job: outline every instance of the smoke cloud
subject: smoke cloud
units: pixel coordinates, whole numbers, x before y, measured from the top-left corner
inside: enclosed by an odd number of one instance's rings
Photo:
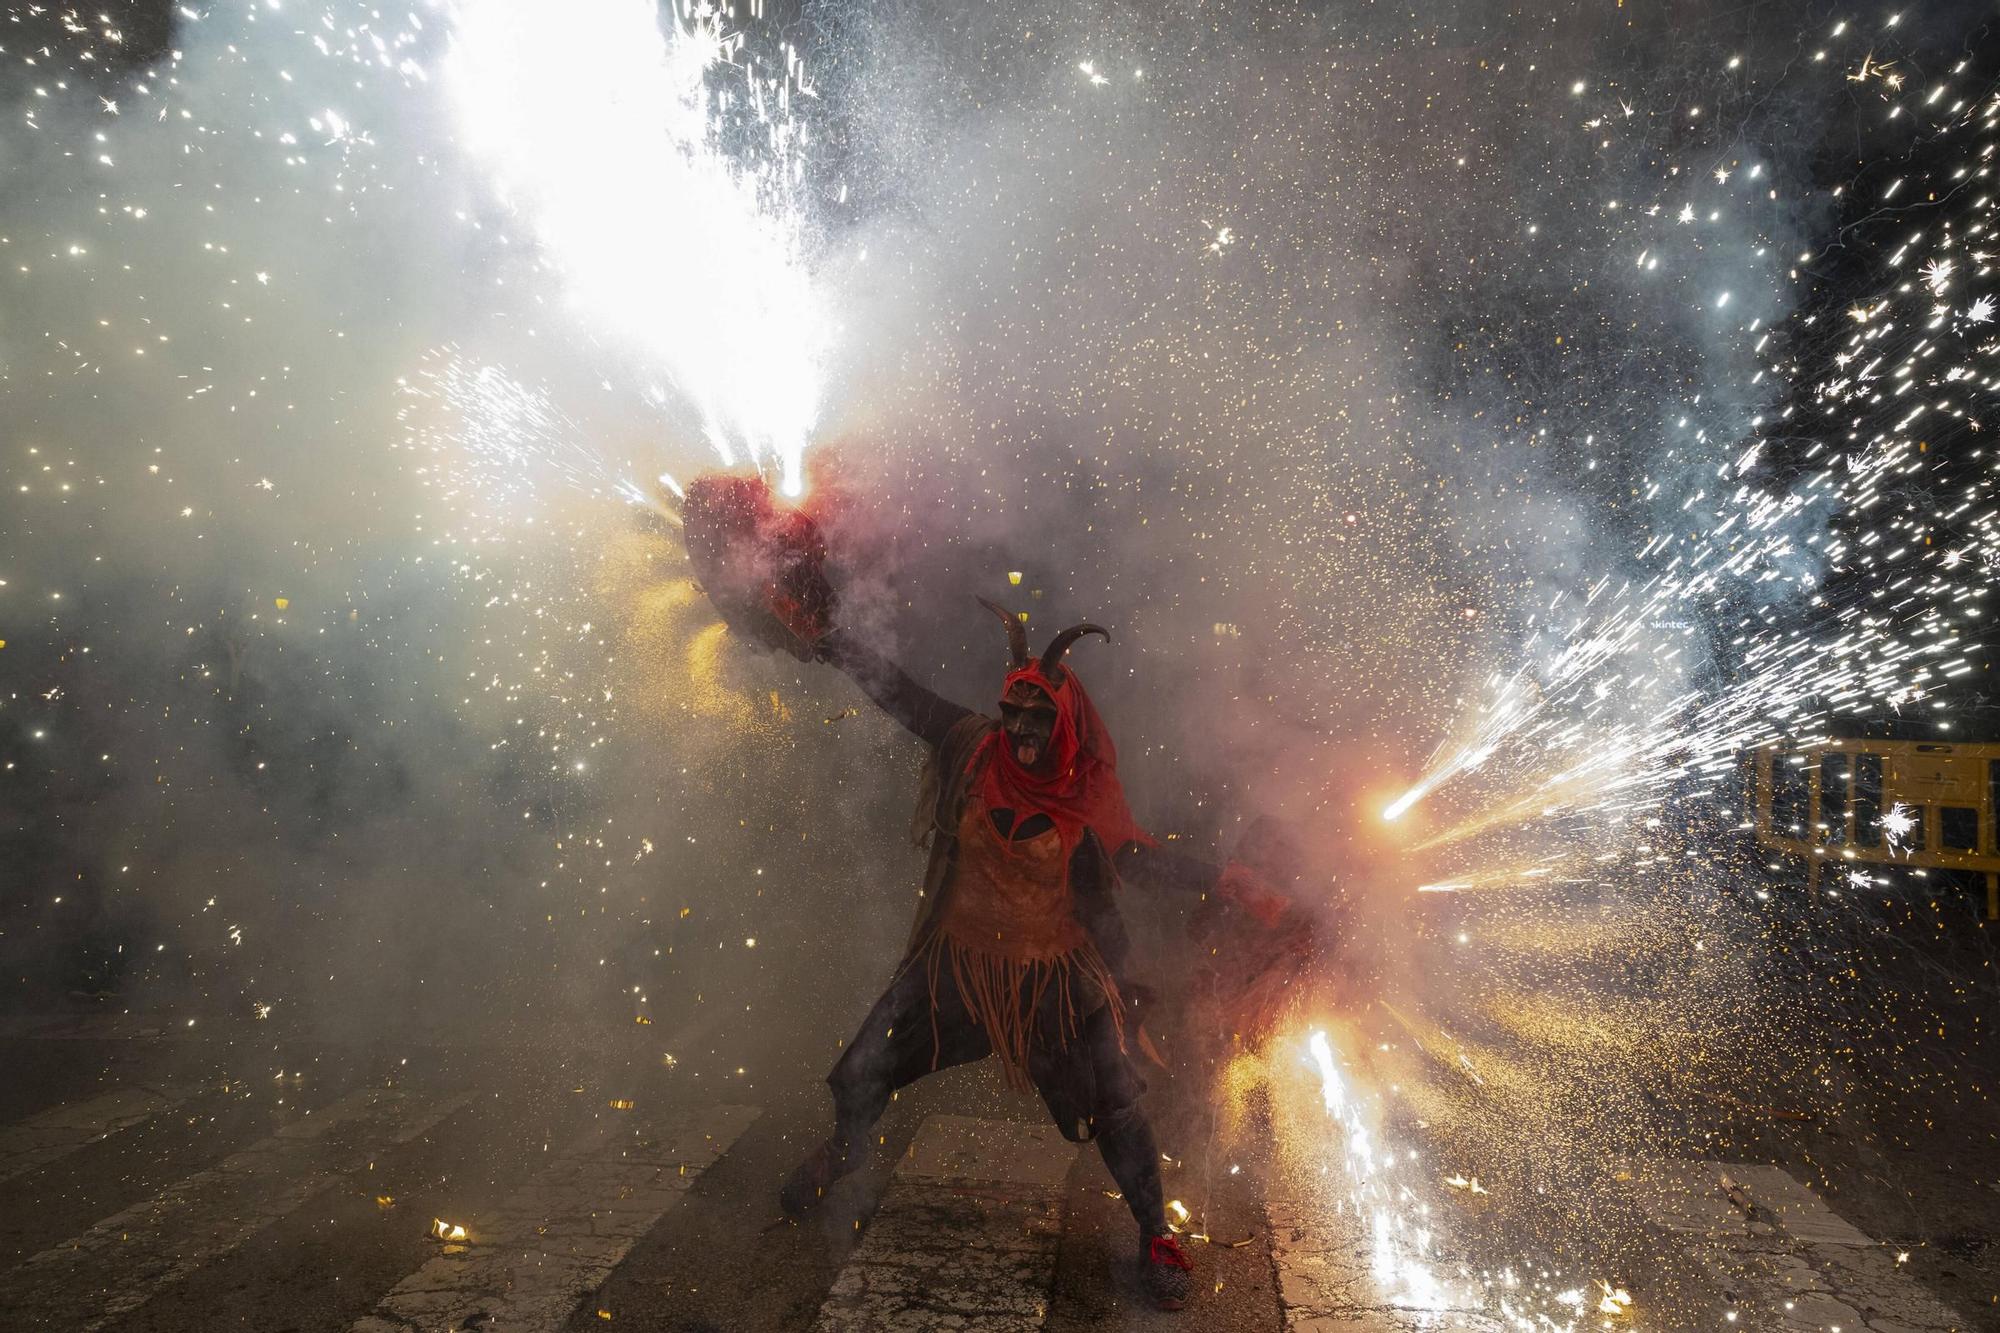
[[[246,1015],[338,1036],[550,1028],[583,1043],[646,1037],[691,1064],[814,1078],[898,956],[922,861],[904,835],[919,756],[845,681],[724,638],[657,515],[617,490],[708,465],[701,410],[633,340],[590,322],[457,130],[434,71],[451,40],[448,8],[393,21],[245,9],[175,23],[157,56],[118,65],[102,32],[43,34],[70,57],[10,67],[1,323],[0,774],[9,890],[0,962],[24,1011],[87,993],[135,1009]],[[1869,110],[1801,77],[1817,10],[1466,6],[1433,21],[1368,8],[907,5],[802,14],[825,78],[793,111],[810,130],[816,285],[837,324],[809,478],[841,562],[848,619],[941,693],[983,706],[997,689],[1003,642],[974,593],[1029,611],[1033,639],[1087,617],[1114,631],[1075,656],[1115,735],[1140,821],[1219,858],[1258,814],[1288,817],[1359,918],[1347,943],[1402,992],[1473,1005],[1448,916],[1411,931],[1413,844],[1496,796],[1481,788],[1398,842],[1378,818],[1571,600],[1600,580],[1644,577],[1635,555],[1691,478],[1734,456],[1780,399],[1756,346],[1802,296],[1792,270],[1830,224],[1823,162]],[[511,426],[535,444],[497,472],[466,453],[478,425],[439,389],[448,366],[488,367],[548,409]],[[1471,868],[1574,853],[1577,838],[1536,833],[1481,846]],[[1698,679],[1712,644],[1662,625],[1657,642]],[[1940,11],[1917,41],[1946,58],[1971,22]],[[1563,975],[1579,987],[1602,979],[1587,951]],[[1547,920],[1496,921],[1524,939]]]

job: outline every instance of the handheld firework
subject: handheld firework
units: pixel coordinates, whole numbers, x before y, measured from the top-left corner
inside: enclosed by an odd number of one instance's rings
[[[1195,1030],[1221,1039],[1226,1050],[1234,1039],[1251,1048],[1261,1047],[1301,1001],[1303,971],[1322,951],[1313,918],[1298,906],[1308,900],[1325,907],[1333,901],[1332,887],[1313,872],[1294,831],[1275,819],[1261,816],[1242,834],[1209,899],[1196,912],[1190,935],[1206,954],[1191,980],[1192,1022]]]
[[[837,598],[825,572],[827,548],[816,522],[803,511],[776,498],[762,478],[716,474],[698,478],[688,485],[681,507],[685,545],[699,585],[732,631],[770,650],[786,652],[802,661],[816,660],[831,626]]]

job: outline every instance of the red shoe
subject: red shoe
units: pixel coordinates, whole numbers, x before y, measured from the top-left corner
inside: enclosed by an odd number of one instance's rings
[[[1161,1310],[1178,1310],[1184,1307],[1193,1290],[1192,1262],[1183,1249],[1177,1237],[1170,1233],[1149,1236],[1142,1241],[1140,1256],[1141,1282],[1150,1297]]]

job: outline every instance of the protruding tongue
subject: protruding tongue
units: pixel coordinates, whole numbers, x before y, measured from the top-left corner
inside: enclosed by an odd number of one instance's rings
[[[1039,757],[1039,748],[1031,743],[1025,743],[1017,746],[1017,760],[1024,766],[1032,766]]]

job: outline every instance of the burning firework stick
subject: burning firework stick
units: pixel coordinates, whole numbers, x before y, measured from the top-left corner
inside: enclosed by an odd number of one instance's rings
[[[815,660],[831,624],[837,597],[825,574],[827,547],[816,523],[804,512],[779,500],[761,478],[710,474],[689,483],[681,509],[685,544],[699,584],[731,629],[754,642],[805,661]]]

